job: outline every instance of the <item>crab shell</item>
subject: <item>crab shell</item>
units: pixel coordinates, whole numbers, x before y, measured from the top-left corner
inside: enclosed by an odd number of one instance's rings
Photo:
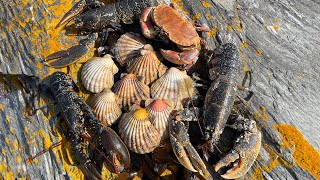
[[[170,40],[175,43],[179,46],[186,47],[194,47],[200,44],[200,38],[196,30],[196,29],[191,22],[178,12],[178,11],[171,7],[167,5],[160,5],[154,8],[152,18],[155,24],[160,28],[165,31]]]

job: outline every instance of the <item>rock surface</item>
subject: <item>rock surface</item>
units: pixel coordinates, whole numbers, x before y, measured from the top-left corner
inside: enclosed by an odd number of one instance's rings
[[[245,64],[244,70],[253,70],[253,83],[251,89],[255,94],[250,104],[255,111],[254,116],[263,134],[263,145],[257,160],[246,177],[254,179],[320,179],[320,164],[319,159],[320,143],[320,95],[318,91],[320,87],[320,66],[318,61],[320,56],[320,3],[314,0],[300,2],[296,0],[270,1],[259,0],[241,1],[207,1],[171,0],[175,5],[195,21],[210,28],[210,32],[203,34],[208,46],[212,51],[215,47],[215,35],[219,31],[224,42],[233,42],[237,44],[241,56]],[[0,177],[7,179],[30,177],[32,179],[76,179],[81,177],[79,170],[65,161],[68,154],[61,146],[53,149],[29,163],[28,158],[60,141],[61,137],[56,132],[55,124],[57,120],[53,106],[48,99],[39,95],[36,84],[56,70],[43,65],[44,57],[61,49],[65,49],[77,43],[77,38],[73,36],[67,36],[68,31],[54,28],[65,12],[71,8],[72,3],[65,0],[54,1],[50,0],[38,1],[13,0],[9,2],[1,1],[0,6],[0,92]],[[63,68],[62,71],[68,71],[74,78],[78,80],[79,63],[68,68]]]

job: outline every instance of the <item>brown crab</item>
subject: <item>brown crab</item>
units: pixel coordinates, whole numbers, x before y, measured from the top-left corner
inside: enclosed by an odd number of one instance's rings
[[[178,65],[183,65],[185,69],[190,68],[198,58],[200,46],[200,38],[197,31],[207,31],[207,29],[202,26],[198,25],[194,25],[186,18],[182,15],[175,9],[167,5],[161,5],[154,7],[149,7],[144,10],[140,18],[140,25],[144,36],[150,39],[154,38],[157,34],[163,35],[178,46],[183,52],[176,52],[171,50],[167,50],[161,49],[161,53],[165,59],[169,61]],[[160,32],[153,26],[153,23],[159,28]]]

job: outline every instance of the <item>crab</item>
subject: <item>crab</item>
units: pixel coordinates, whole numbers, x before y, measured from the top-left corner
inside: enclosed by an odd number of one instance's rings
[[[175,64],[183,66],[185,70],[186,69],[190,68],[196,61],[198,58],[200,47],[200,38],[197,31],[208,31],[208,29],[202,26],[198,25],[194,25],[185,17],[181,14],[175,9],[167,5],[160,5],[153,7],[149,7],[144,10],[140,18],[140,25],[144,36],[150,39],[154,38],[158,35],[163,38],[167,40],[168,39],[177,45],[183,52],[178,52],[171,50],[166,50],[162,49],[160,50],[163,57],[167,60]],[[153,26],[155,23],[156,27]]]

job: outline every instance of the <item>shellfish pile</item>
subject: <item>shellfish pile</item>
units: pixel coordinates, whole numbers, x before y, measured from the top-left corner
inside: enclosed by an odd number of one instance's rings
[[[143,154],[151,152],[163,142],[169,141],[169,125],[170,115],[173,110],[178,110],[182,108],[182,102],[191,98],[196,92],[192,78],[187,75],[186,71],[178,69],[174,67],[166,67],[160,59],[158,54],[154,49],[151,44],[147,44],[146,40],[139,34],[131,33],[126,33],[121,36],[114,45],[112,50],[113,56],[107,54],[102,57],[95,57],[87,61],[83,67],[81,74],[81,79],[84,86],[87,90],[93,93],[88,99],[88,103],[99,120],[106,125],[111,126],[118,121],[119,135],[130,150],[139,154]],[[114,76],[120,69],[124,69],[119,80],[114,83]],[[118,68],[116,64],[122,67]]]

